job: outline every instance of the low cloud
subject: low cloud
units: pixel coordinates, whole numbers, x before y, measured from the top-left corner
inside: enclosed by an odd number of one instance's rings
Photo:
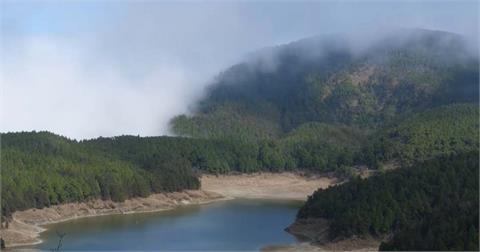
[[[8,84],[3,86],[2,109],[2,131],[29,130],[47,130],[78,139],[125,134],[157,135],[167,132],[167,124],[169,119],[177,114],[186,112],[186,106],[201,89],[194,90],[197,85],[192,85],[196,80],[188,79],[189,74],[185,72],[183,68],[170,63],[153,65],[147,74],[133,78],[124,76],[122,72],[101,61],[95,62],[84,48],[64,39],[37,38],[23,41],[15,46],[22,57],[8,58],[3,64],[3,81]]]
[[[277,45],[320,34],[360,34],[351,45],[361,48],[384,31],[401,28],[421,28],[443,30],[465,34],[474,48],[478,48],[478,3],[466,1],[458,4],[451,2],[429,2],[421,3],[405,2],[391,3],[319,2],[284,2],[278,3],[258,2],[157,2],[105,1],[95,2],[21,1],[3,1],[1,8],[1,77],[2,87],[0,132],[45,130],[79,139],[126,134],[147,136],[168,134],[168,120],[175,115],[188,112],[191,105],[202,96],[205,87],[215,75],[235,63],[246,60],[245,56],[261,48]],[[278,58],[274,51],[264,51],[260,57],[249,59],[265,71],[275,71]],[[312,55],[319,52],[306,52]]]

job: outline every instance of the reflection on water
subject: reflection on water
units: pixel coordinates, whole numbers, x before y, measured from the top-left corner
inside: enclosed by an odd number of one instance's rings
[[[169,211],[126,215],[116,215],[79,219],[67,222],[49,225],[47,231],[40,236],[45,242],[35,247],[46,251],[55,247],[58,239],[56,232],[66,233],[63,242],[63,250],[221,250],[256,250],[266,245],[291,243],[295,242],[295,238],[284,231],[284,228],[294,221],[300,202],[259,200],[231,200],[202,205],[184,207]]]

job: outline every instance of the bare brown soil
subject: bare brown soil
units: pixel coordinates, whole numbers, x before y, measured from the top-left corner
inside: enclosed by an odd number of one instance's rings
[[[203,175],[201,179],[202,189],[218,193],[228,197],[241,198],[254,198],[277,199],[285,199],[304,200],[316,190],[320,188],[326,188],[339,182],[337,178],[331,178],[323,176],[315,176],[307,177],[292,173],[257,173],[253,174],[229,175]]]

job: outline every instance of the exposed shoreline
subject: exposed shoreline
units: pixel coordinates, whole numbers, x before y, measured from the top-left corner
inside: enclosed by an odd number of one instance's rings
[[[359,237],[355,236],[346,239],[342,238],[338,238],[332,241],[329,237],[329,222],[327,219],[319,218],[310,218],[306,219],[298,219],[288,227],[287,226],[286,231],[305,242],[297,244],[292,244],[281,246],[269,246],[262,249],[264,251],[278,252],[289,251],[335,251],[339,250],[344,251],[378,251],[381,241],[380,239],[371,237]]]
[[[208,191],[215,192],[228,197],[237,198],[266,199],[297,200],[306,201],[309,195],[320,188],[325,188],[340,183],[338,178],[319,175],[315,175],[308,177],[298,174],[284,172],[286,173],[260,173],[232,175],[203,175],[201,179],[202,185],[202,189]]]
[[[69,221],[75,219],[95,217],[110,215],[155,212],[171,210],[183,206],[205,204],[217,201],[231,199],[217,193],[200,190],[187,190],[180,192],[153,194],[145,198],[136,198],[128,199],[123,202],[114,202],[110,200],[93,200],[88,202],[63,204],[41,209],[30,209],[13,213],[11,222],[8,229],[1,228],[1,235],[5,242],[6,248],[10,248],[28,246],[32,246],[43,242],[39,237],[40,233],[44,232],[46,229],[45,225]]]
[[[307,177],[292,173],[257,173],[253,174],[229,175],[203,175],[201,179],[202,185],[201,190],[188,190],[180,192],[153,194],[145,198],[136,198],[128,199],[123,202],[115,202],[108,200],[93,200],[88,202],[63,204],[41,209],[32,209],[14,212],[8,229],[2,228],[0,231],[7,248],[30,246],[38,244],[42,242],[39,238],[40,233],[46,230],[45,225],[83,218],[119,214],[130,214],[171,210],[182,206],[200,204],[205,204],[217,201],[238,198],[293,200],[306,200],[309,195],[319,188],[324,188],[339,183],[337,179],[324,176],[317,176]]]

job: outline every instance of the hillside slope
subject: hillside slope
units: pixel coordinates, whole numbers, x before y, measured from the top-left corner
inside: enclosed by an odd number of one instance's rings
[[[370,137],[370,139],[362,151],[363,158],[361,158],[364,163],[377,167],[380,163],[388,161],[394,161],[400,164],[409,165],[416,161],[421,161],[431,159],[440,156],[462,153],[479,150],[479,120],[480,114],[478,104],[470,103],[464,104],[453,104],[423,111],[409,116],[401,117],[385,126]]]
[[[353,50],[351,45],[341,38],[323,38],[315,37],[268,49],[249,61],[235,65],[220,74],[209,88],[206,96],[198,105],[192,116],[178,116],[171,121],[173,133],[185,136],[215,138],[233,137],[244,139],[273,138],[278,137],[307,122],[339,123],[367,129],[378,128],[398,116],[452,103],[478,102],[479,63],[478,57],[470,52],[460,36],[445,32],[422,30],[402,30],[400,34],[388,36],[361,50]]]
[[[479,238],[478,216],[479,212],[479,196],[478,192],[479,180],[479,167],[478,151],[466,153],[439,157],[432,160],[416,163],[410,167],[406,167],[367,179],[356,179],[348,183],[326,189],[320,189],[312,195],[298,213],[297,220],[312,221],[322,218],[328,221],[328,233],[318,233],[317,242],[326,242],[336,239],[343,239],[355,236],[360,237],[374,237],[388,240],[381,245],[380,250],[478,250]],[[393,234],[393,238],[387,238]]]
[[[121,201],[135,196],[144,197],[155,192],[166,192],[200,188],[200,182],[192,170],[190,164],[172,156],[164,157],[168,158],[169,162],[161,165],[153,162],[158,160],[146,160],[142,164],[128,157],[120,158],[108,152],[100,152],[79,142],[47,132],[1,133],[1,154],[2,174],[1,178],[2,190],[2,217],[8,216],[15,211],[33,208],[41,208],[62,203],[75,202],[81,202],[92,199],[110,199],[114,201]]]

